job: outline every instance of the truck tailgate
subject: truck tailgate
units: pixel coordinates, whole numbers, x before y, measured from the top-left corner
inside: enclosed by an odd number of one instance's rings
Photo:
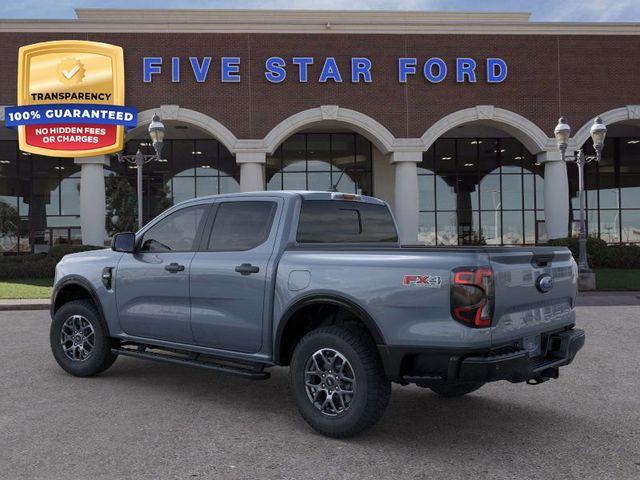
[[[541,334],[559,329],[575,323],[574,303],[577,290],[577,268],[569,250],[565,248],[543,247],[534,248],[515,248],[507,252],[503,251],[491,253],[489,259],[494,273],[495,291],[495,309],[493,319],[491,339],[492,345],[496,346],[517,341],[520,346],[529,350],[531,356],[539,355],[541,346]]]

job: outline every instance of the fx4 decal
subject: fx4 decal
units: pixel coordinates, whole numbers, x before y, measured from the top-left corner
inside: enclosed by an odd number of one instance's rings
[[[403,286],[415,286],[431,288],[439,288],[442,284],[442,280],[441,276],[433,275],[403,275]]]

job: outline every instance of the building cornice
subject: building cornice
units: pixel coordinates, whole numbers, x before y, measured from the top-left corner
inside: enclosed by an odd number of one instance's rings
[[[529,21],[531,13],[515,12],[470,12],[466,11],[450,12],[371,10],[306,10],[232,9],[121,9],[79,8],[75,10],[78,20],[109,21],[123,22],[135,18],[142,18],[146,21],[161,23],[173,22],[184,23],[200,23],[204,22],[225,23],[280,24],[309,22],[325,24],[328,22],[351,23],[414,24],[445,22],[462,23],[525,23]]]
[[[237,33],[394,34],[560,35],[640,35],[640,23],[577,23],[529,22],[529,13],[450,12],[352,11],[248,10],[152,10],[76,9],[77,19],[63,20],[0,19],[0,32],[108,33]]]

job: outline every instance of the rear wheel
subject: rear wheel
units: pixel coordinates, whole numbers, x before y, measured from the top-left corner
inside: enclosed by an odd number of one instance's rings
[[[331,437],[342,438],[354,435],[370,427],[380,419],[388,404],[391,391],[391,384],[385,376],[375,345],[366,332],[357,327],[329,326],[311,331],[300,340],[293,354],[290,370],[291,387],[299,410],[304,419],[318,432]]]
[[[464,383],[449,385],[441,385],[428,387],[433,391],[439,395],[443,397],[450,398],[462,396],[477,390],[481,388],[485,384],[481,382],[475,382],[471,383]]]
[[[105,325],[99,313],[92,302],[85,300],[76,300],[63,305],[54,315],[50,331],[50,343],[53,355],[59,366],[72,375],[81,377],[94,375],[103,372],[113,364],[118,355],[111,352],[112,343]]]

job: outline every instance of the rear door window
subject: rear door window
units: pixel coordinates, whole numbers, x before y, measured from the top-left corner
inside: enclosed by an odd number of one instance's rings
[[[297,235],[297,241],[301,243],[351,243],[374,242],[398,242],[397,234],[391,214],[386,206],[359,202],[332,200],[310,200],[302,202]]]
[[[207,247],[207,251],[240,251],[253,249],[266,241],[269,235],[278,204],[270,201],[248,201],[234,202],[222,202],[218,207]]]

